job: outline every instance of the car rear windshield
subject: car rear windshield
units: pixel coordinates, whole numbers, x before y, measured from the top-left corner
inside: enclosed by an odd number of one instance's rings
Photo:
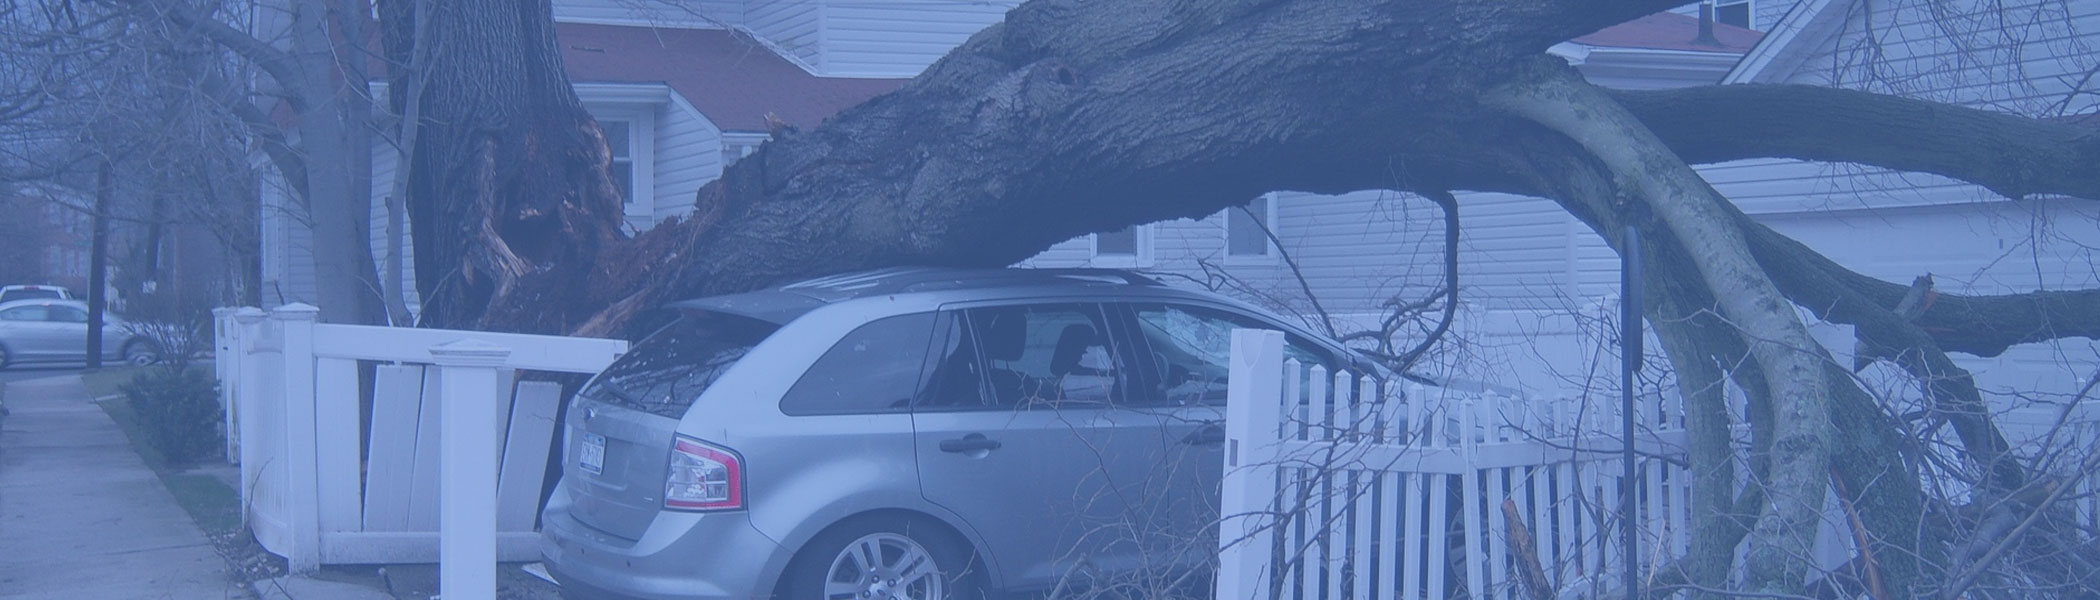
[[[779,325],[745,317],[701,311],[688,311],[683,317],[641,341],[597,377],[580,395],[593,400],[636,409],[678,419],[703,392],[756,346],[779,329]]]
[[[62,299],[59,291],[47,289],[19,289],[0,292],[0,302],[34,299]]]

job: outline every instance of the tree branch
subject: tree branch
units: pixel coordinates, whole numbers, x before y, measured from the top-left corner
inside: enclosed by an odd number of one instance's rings
[[[1416,363],[1448,333],[1455,320],[1459,291],[1459,266],[1460,220],[1456,197],[1448,191],[1438,190],[1422,194],[1440,207],[1443,213],[1444,229],[1443,257],[1445,276],[1442,292],[1444,307],[1437,324],[1419,343],[1396,359],[1395,371],[1406,372]]]
[[[1750,84],[1694,87],[1662,91],[1615,91],[1610,93],[1686,161],[1695,164],[1743,159],[1780,157],[1820,161],[1861,163],[1895,170],[1937,174],[1977,184],[2012,199],[2039,194],[2060,194],[2100,201],[2100,137],[2100,131],[2058,122],[1916,99],[1817,86]]]
[[[137,9],[149,11],[173,24],[195,32],[252,62],[267,73],[283,87],[294,87],[301,81],[300,71],[294,56],[220,21],[210,18],[210,14],[194,12],[181,7],[159,6],[140,0],[118,0]],[[307,107],[295,93],[286,98],[295,112],[303,113]]]

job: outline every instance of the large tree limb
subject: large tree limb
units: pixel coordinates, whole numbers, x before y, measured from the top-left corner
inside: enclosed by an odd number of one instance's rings
[[[1005,265],[1070,237],[1140,222],[1203,216],[1262,193],[1282,189],[1341,191],[1392,186],[1394,148],[1440,126],[1491,75],[1557,42],[1674,5],[1674,0],[1515,3],[1495,1],[1267,2],[1035,0],[1010,12],[1006,22],[985,29],[902,89],[843,112],[813,131],[783,134],[701,191],[692,219],[642,235],[644,246],[693,258],[637,269],[608,252],[605,271],[633,270],[635,279],[607,282],[600,308],[640,292],[639,305],[656,305],[671,298],[745,290],[793,278],[891,264]],[[1352,76],[1333,77],[1342,64]]]
[[[1815,86],[1753,84],[1693,87],[1664,91],[1616,91],[1611,93],[1685,160],[1694,164],[1753,158],[1794,158],[1818,161],[1861,163],[1901,171],[1937,174],[1973,183],[2013,199],[2039,194],[2060,194],[2100,201],[2100,140],[2100,131],[2069,124],[1910,98]]]
[[[1834,438],[1833,465],[1849,480],[1874,482],[1850,491],[1884,558],[1885,575],[1893,588],[1908,589],[1937,567],[1944,531],[1919,526],[1924,499],[1917,479],[1907,471],[1901,455],[1907,441],[1872,398],[1852,385],[1831,385],[1830,419],[1845,435]],[[1753,483],[1764,482],[1775,452],[1774,435],[1777,420],[1767,400],[1772,397],[1764,372],[1738,329],[1711,310],[1717,301],[1704,289],[1675,236],[1668,231],[1646,227],[1644,255],[1650,258],[1647,294],[1658,300],[1647,303],[1651,323],[1655,323],[1675,361],[1679,351],[1718,364],[1747,396],[1746,418],[1753,434],[1748,476]],[[1620,236],[1604,234],[1622,230],[1625,216],[1616,209],[1617,183],[1568,139],[1521,127],[1502,127],[1457,145],[1479,159],[1475,167],[1506,172],[1498,190],[1552,197],[1617,249]],[[1699,534],[1717,536],[1703,541],[1708,554],[1730,552],[1749,531],[1758,511],[1769,501],[1762,484],[1749,486],[1731,503],[1713,490],[1694,506],[1709,517]],[[1826,378],[1844,380],[1845,370],[1825,359]],[[1667,345],[1688,342],[1690,347]]]
[[[1788,592],[1813,569],[1807,562],[1818,525],[1834,445],[1828,398],[1832,384],[1816,359],[1818,346],[1790,307],[1776,301],[1783,295],[1753,257],[1744,236],[1723,206],[1729,204],[1688,166],[1674,156],[1627,111],[1566,66],[1540,63],[1540,67],[1484,98],[1491,105],[1531,120],[1570,137],[1599,159],[1625,191],[1676,237],[1704,286],[1717,301],[1719,312],[1747,334],[1751,352],[1764,367],[1777,422],[1773,440],[1778,450],[1767,475],[1771,499],[1755,528],[1746,562],[1753,589]]]

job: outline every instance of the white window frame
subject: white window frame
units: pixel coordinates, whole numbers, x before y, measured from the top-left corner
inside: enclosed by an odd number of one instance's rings
[[[1267,239],[1263,254],[1234,254],[1231,243],[1232,233],[1233,214],[1241,211],[1242,207],[1227,208],[1219,213],[1222,250],[1226,265],[1270,265],[1280,263],[1281,249],[1277,243],[1281,234],[1277,232],[1277,217],[1278,193],[1269,193],[1256,198],[1264,203],[1263,213],[1260,217],[1262,222],[1274,236],[1263,236]]]
[[[770,135],[762,133],[723,132],[722,137],[723,150],[722,157],[722,167],[724,171],[738,160],[754,153],[760,145],[770,140]]]
[[[653,107],[633,105],[594,105],[587,104],[586,108],[602,126],[607,122],[625,122],[629,129],[628,161],[633,165],[631,200],[623,203],[623,213],[630,221],[641,219],[644,224],[653,224],[655,207],[654,180],[655,112]]]
[[[1715,23],[1719,23],[1718,12],[1721,7],[1741,5],[1745,7],[1746,23],[1742,26],[1753,30],[1757,29],[1757,16],[1755,0],[1712,0],[1716,13]]]
[[[585,109],[598,121],[616,120],[630,122],[630,160],[634,163],[633,188],[634,201],[625,203],[623,212],[629,225],[637,230],[651,228],[657,220],[654,174],[657,165],[655,156],[657,115],[673,101],[668,85],[660,84],[582,82],[573,86]]]
[[[1149,224],[1134,225],[1132,229],[1134,240],[1134,254],[1102,254],[1099,245],[1099,234],[1089,234],[1088,239],[1091,266],[1115,268],[1135,268],[1152,266],[1154,258],[1153,253],[1153,225]]]

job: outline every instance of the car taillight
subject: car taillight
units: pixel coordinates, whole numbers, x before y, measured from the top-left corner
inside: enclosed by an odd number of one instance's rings
[[[741,460],[730,450],[685,437],[676,437],[666,482],[665,508],[669,509],[699,511],[742,509],[742,475]]]

